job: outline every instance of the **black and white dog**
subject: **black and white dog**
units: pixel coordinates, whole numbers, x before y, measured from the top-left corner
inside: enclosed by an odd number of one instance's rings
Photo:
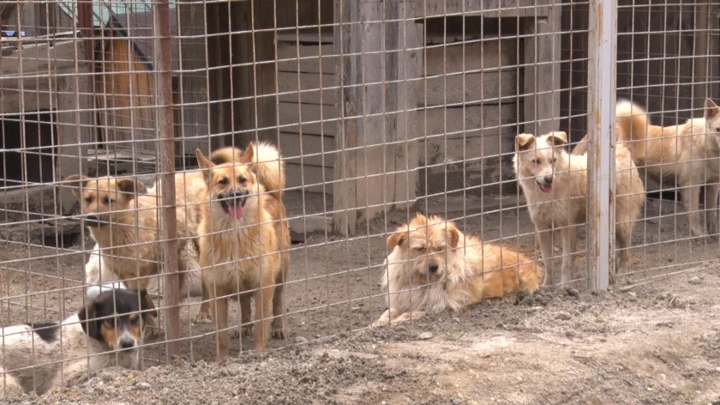
[[[34,392],[41,396],[52,387],[73,385],[91,373],[116,365],[137,370],[140,365],[138,348],[142,342],[143,328],[146,318],[157,315],[156,310],[146,291],[117,289],[100,293],[76,314],[59,323],[41,323],[11,326],[0,329],[0,398],[7,391],[15,391],[19,388],[26,393]]]

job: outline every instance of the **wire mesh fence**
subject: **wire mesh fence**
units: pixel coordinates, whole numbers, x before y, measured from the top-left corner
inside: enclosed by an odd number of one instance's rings
[[[98,324],[115,332],[95,336],[106,348],[62,346],[61,352],[80,358],[122,348],[121,336],[132,336],[133,313],[146,321],[141,357],[145,365],[165,362],[178,353],[196,361],[248,349],[274,348],[381,324],[418,311],[458,309],[471,301],[533,291],[541,283],[620,288],[700,266],[717,266],[720,169],[720,116],[718,87],[720,44],[716,4],[708,1],[679,2],[511,0],[480,2],[441,0],[406,1],[290,0],[224,2],[125,1],[7,2],[1,6],[2,48],[0,89],[2,141],[0,316],[3,336],[0,359],[5,385],[18,375],[33,375],[33,363],[9,365],[9,351],[51,343],[13,325],[63,320],[77,314],[67,333],[93,337],[85,320],[103,299],[115,302],[116,323]],[[150,298],[97,295],[106,283],[115,287],[147,289]],[[33,352],[46,363],[65,361],[39,350]],[[135,303],[121,311],[124,298]],[[432,296],[436,289],[450,298]]]

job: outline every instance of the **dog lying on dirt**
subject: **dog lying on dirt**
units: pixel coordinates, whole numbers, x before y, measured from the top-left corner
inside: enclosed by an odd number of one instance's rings
[[[234,149],[234,162],[217,165],[209,160],[197,149],[197,158],[204,175],[209,196],[203,198],[210,203],[203,205],[199,232],[201,236],[199,247],[203,294],[208,297],[209,313],[198,313],[199,320],[210,315],[216,322],[218,359],[226,357],[229,351],[228,320],[228,297],[238,293],[241,307],[242,335],[250,332],[250,293],[255,299],[255,320],[253,342],[255,350],[263,350],[267,345],[272,314],[272,333],[274,337],[283,338],[285,333],[284,316],[283,283],[289,271],[289,257],[290,233],[282,198],[285,181],[284,163],[278,150],[271,144],[262,142],[257,144],[251,143],[243,153]]]
[[[553,132],[539,137],[529,134],[516,135],[514,165],[516,176],[526,198],[531,219],[535,225],[547,276],[546,281],[551,282],[554,273],[552,237],[554,230],[560,229],[563,249],[560,283],[569,282],[577,240],[577,227],[586,223],[587,179],[587,155],[569,155],[564,148],[567,142],[567,135],[563,132]],[[645,190],[629,151],[621,144],[617,144],[615,152],[616,183],[614,193],[616,200],[616,244],[619,251],[616,258],[616,265],[619,270],[630,263],[630,249],[633,230],[645,199]],[[610,273],[610,280],[614,283],[614,273]]]
[[[146,321],[157,315],[153,304],[145,290],[116,290],[102,293],[92,300],[76,314],[59,323],[40,323],[11,326],[0,329],[0,399],[7,388],[9,392],[21,390],[26,393],[33,392],[41,396],[53,387],[73,385],[89,374],[116,365],[137,370],[141,366],[138,347],[142,344],[143,326]]]
[[[410,223],[399,227],[387,240],[388,257],[385,263],[386,270],[381,281],[383,289],[388,292],[389,308],[373,323],[372,327],[401,322],[421,316],[427,312],[436,313],[445,310],[460,311],[470,305],[485,299],[506,297],[514,294],[535,292],[544,279],[544,270],[532,260],[508,248],[484,243],[478,237],[463,234],[453,223],[436,216],[426,217],[418,213]]]

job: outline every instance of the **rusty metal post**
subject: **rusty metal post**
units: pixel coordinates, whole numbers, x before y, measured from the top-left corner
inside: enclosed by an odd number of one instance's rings
[[[588,175],[587,228],[586,237],[587,247],[588,285],[589,289],[606,289],[609,285],[609,276],[615,265],[613,244],[615,224],[614,217],[614,194],[615,172],[614,145],[616,90],[617,0],[597,0],[590,3],[589,35],[588,106],[588,132],[589,138],[588,161]]]
[[[85,52],[85,56],[88,61],[94,61],[94,50],[95,44],[93,20],[92,1],[88,0],[89,1],[78,1],[77,5],[78,19],[78,25],[81,33],[86,44]],[[95,71],[91,65],[91,72]]]
[[[166,287],[165,292],[167,352],[171,355],[178,355],[180,351],[180,309],[178,305],[180,297],[178,270],[178,242],[176,236],[175,171],[172,84],[171,59],[171,45],[168,0],[155,0],[153,4],[154,28],[154,53],[156,109],[156,123],[159,140],[159,166],[162,185],[161,190],[162,194],[160,214],[160,219],[163,225],[160,232],[163,262],[161,266],[165,274]]]

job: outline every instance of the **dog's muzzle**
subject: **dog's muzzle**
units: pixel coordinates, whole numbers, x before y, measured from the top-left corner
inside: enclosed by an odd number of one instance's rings
[[[232,217],[237,220],[242,219],[244,212],[244,207],[247,201],[249,192],[246,190],[232,190],[225,194],[217,195],[224,210],[226,212]]]
[[[107,225],[107,221],[103,221],[96,215],[87,215],[82,217],[83,226],[95,228],[101,227]]]
[[[553,185],[553,178],[552,174],[547,176],[542,177],[544,178],[537,179],[537,183],[542,192],[546,193],[550,193],[552,191]]]
[[[431,276],[432,275],[436,274],[439,268],[440,267],[436,264],[429,264],[428,267],[428,272]]]

